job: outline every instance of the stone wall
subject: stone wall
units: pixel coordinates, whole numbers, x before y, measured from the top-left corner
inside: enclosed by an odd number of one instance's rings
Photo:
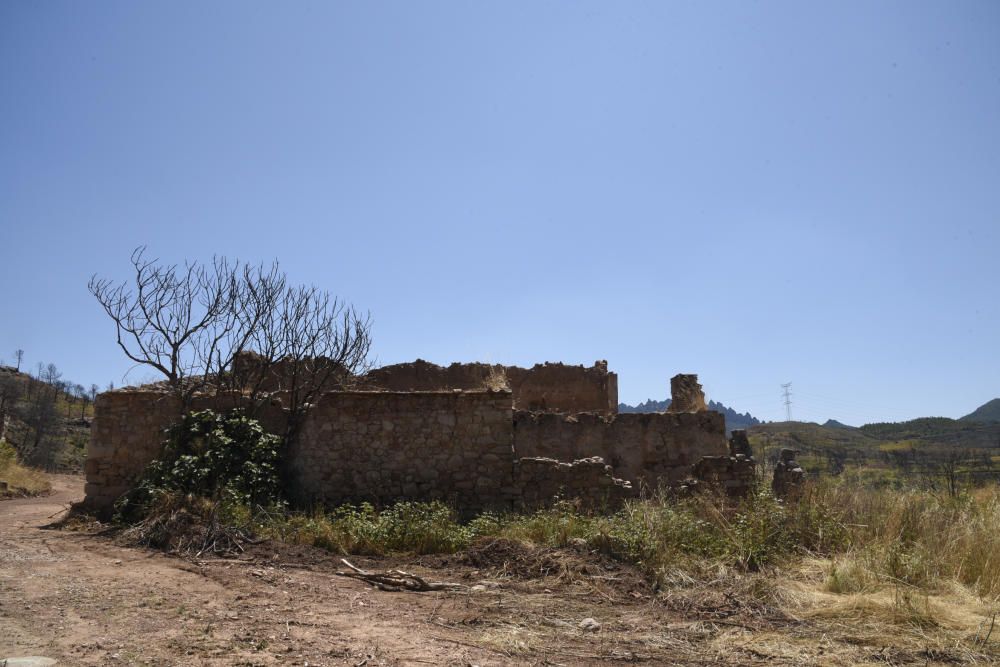
[[[165,393],[116,391],[98,395],[96,400],[90,440],[84,468],[86,475],[86,504],[95,508],[106,508],[119,496],[130,488],[132,483],[147,464],[157,456],[162,446],[163,431],[180,413],[180,404],[177,399]]]
[[[542,457],[567,461],[599,456],[612,467],[616,476],[653,489],[661,484],[675,485],[690,475],[692,466],[703,456],[728,456],[724,417],[717,412],[621,414],[612,417],[590,414],[565,415],[516,411],[514,415],[514,432],[515,452],[518,457]]]
[[[753,487],[756,468],[754,459],[741,456],[706,456],[697,461],[692,469],[692,475],[698,483],[718,490],[732,497],[745,497]]]
[[[617,413],[618,399],[617,374],[607,371],[607,361],[598,361],[591,367],[575,366],[558,363],[537,364],[530,369],[507,367],[506,373],[514,398],[515,407],[519,409],[549,411],[567,413],[595,412],[612,416]]]
[[[85,504],[95,509],[106,509],[123,493],[130,489],[146,465],[159,456],[162,450],[165,429],[181,415],[180,399],[161,391],[125,390],[101,393],[95,401],[94,416],[84,469],[86,475]],[[277,433],[285,431],[286,414],[280,406],[265,404],[254,406],[253,413],[267,430]],[[217,396],[196,397],[191,406],[192,410],[214,409],[227,410],[242,404],[242,398],[231,394],[222,394]]]
[[[612,468],[598,456],[569,462],[565,462],[547,458],[519,458],[514,464],[514,481],[518,493],[515,503],[518,509],[535,509],[551,505],[553,501],[559,498],[571,499],[588,508],[611,508],[619,506],[625,499],[636,496],[636,490],[630,482],[615,477]]]
[[[325,393],[308,409],[296,438],[288,446],[286,464],[291,496],[300,503],[391,502],[398,500],[444,500],[468,512],[488,508],[533,507],[558,494],[580,498],[590,504],[614,504],[644,487],[675,486],[695,473],[695,464],[704,457],[719,457],[697,469],[717,483],[746,478],[746,465],[728,456],[723,415],[712,411],[613,415],[585,412],[572,415],[512,409],[515,392],[478,389],[474,391],[346,391]],[[165,428],[180,416],[180,403],[168,393],[149,390],[119,390],[98,396],[87,462],[86,504],[105,511],[119,495],[130,488],[145,466],[161,453]],[[550,364],[534,368],[518,383],[523,401],[534,395],[559,402],[566,397],[554,390],[560,379],[594,371],[606,384],[590,383],[595,390],[588,400],[611,395],[614,377],[598,364],[595,370]],[[284,434],[288,418],[275,393],[267,401],[248,406],[241,395],[228,393],[195,399],[191,408],[225,410],[243,404],[270,432]],[[432,371],[440,381],[440,372],[461,374],[452,367]],[[422,371],[412,369],[415,383]]]
[[[232,386],[251,393],[266,392],[286,392],[296,388],[300,391],[313,390],[320,392],[337,390],[352,386],[356,380],[342,364],[322,357],[304,359],[296,362],[290,359],[282,359],[270,362],[260,355],[246,350],[234,356],[231,373],[228,378]]]
[[[704,394],[696,374],[679,374],[671,378],[671,402],[667,409],[668,412],[699,412],[707,410]]]
[[[512,366],[493,365],[482,363],[455,363],[444,367],[419,359],[414,362],[386,366],[372,371],[363,378],[365,388],[395,391],[436,391],[452,389],[477,390],[493,385],[498,379],[505,379],[512,393],[515,407],[522,409],[554,411],[563,413],[596,412],[603,414],[617,413],[618,397],[617,374],[608,371],[606,361],[597,361],[592,367],[576,366],[559,363],[538,364],[529,369]]]
[[[403,499],[444,499],[465,510],[509,506],[517,492],[513,485],[514,460],[511,421],[511,393],[506,391],[448,392],[341,392],[324,394],[310,411],[289,453],[291,489],[299,502],[339,503],[365,500],[381,504]]]

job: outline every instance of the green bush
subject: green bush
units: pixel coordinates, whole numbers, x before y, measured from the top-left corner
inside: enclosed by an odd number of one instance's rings
[[[312,545],[345,554],[380,555],[391,553],[429,554],[434,553],[454,553],[468,546],[478,534],[491,534],[500,523],[491,515],[482,515],[468,524],[459,524],[453,510],[442,502],[399,502],[379,512],[368,502],[358,506],[343,505],[328,513],[277,515],[266,517],[258,515],[257,522],[253,527],[258,533],[287,542]]]
[[[187,494],[229,504],[267,507],[283,504],[280,468],[282,453],[282,439],[264,431],[260,424],[238,409],[222,415],[210,410],[190,413],[168,428],[162,455],[146,467],[137,486],[116,503],[116,518],[120,521],[130,522],[143,518],[159,494],[165,492]]]

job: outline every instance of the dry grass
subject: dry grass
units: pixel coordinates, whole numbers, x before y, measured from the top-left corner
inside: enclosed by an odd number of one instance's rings
[[[52,489],[47,477],[43,472],[23,466],[17,461],[12,448],[6,442],[0,441],[0,497],[7,496],[32,496],[47,493]],[[1,488],[6,484],[6,489]]]
[[[895,658],[883,661],[902,663],[916,661],[922,656],[927,662],[993,662],[1000,658],[1000,636],[993,629],[1000,607],[995,601],[985,599],[973,589],[954,580],[939,580],[932,589],[921,588],[890,580],[880,580],[857,563],[834,562],[828,559],[806,559],[784,578],[787,582],[782,593],[782,611],[808,625],[811,634],[821,634],[843,645],[867,647],[876,653],[889,647]],[[844,593],[831,590],[831,572],[854,572],[845,579],[852,583]],[[892,657],[887,654],[878,659]]]
[[[738,505],[708,495],[682,500],[664,497],[635,501],[614,512],[588,512],[567,501],[531,514],[482,515],[466,523],[442,503],[403,503],[380,510],[367,505],[304,514],[257,514],[231,507],[220,520],[232,521],[257,535],[292,544],[318,546],[335,552],[406,558],[422,554],[461,554],[449,560],[503,585],[495,600],[497,618],[476,623],[470,641],[514,661],[549,655],[566,656],[566,662],[655,659],[669,653],[676,664],[704,664],[707,656],[719,664],[747,664],[765,661],[775,664],[980,664],[1000,661],[1000,487],[983,488],[954,499],[917,489],[887,490],[827,479],[809,486],[797,503],[781,503],[764,491]],[[190,522],[172,509],[170,522],[144,525],[145,532],[173,534]],[[604,627],[598,634],[582,633],[575,624],[596,610]]]
[[[510,391],[509,380],[507,376],[506,369],[500,365],[491,365],[489,373],[483,382],[483,388],[492,391]]]
[[[835,551],[837,559],[830,569],[830,592],[850,592],[864,589],[874,581],[896,583],[936,592],[941,587],[949,588],[956,581],[992,603],[1000,603],[1000,488],[995,486],[979,489],[956,498],[933,494],[922,490],[876,490],[831,484],[820,490],[813,502],[836,508],[838,521],[847,528],[847,540],[843,548]]]

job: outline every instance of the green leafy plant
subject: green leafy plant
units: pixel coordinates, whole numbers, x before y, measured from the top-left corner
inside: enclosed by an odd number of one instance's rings
[[[280,465],[282,456],[282,439],[265,431],[258,422],[238,409],[225,414],[220,414],[210,410],[189,413],[168,429],[162,455],[147,466],[135,488],[120,499],[116,506],[116,517],[119,521],[130,522],[143,518],[159,495],[165,492],[187,494],[235,505],[264,506],[283,505]]]

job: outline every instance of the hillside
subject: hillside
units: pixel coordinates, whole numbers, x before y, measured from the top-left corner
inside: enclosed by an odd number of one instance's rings
[[[748,431],[748,435],[757,454],[769,461],[775,460],[780,449],[785,448],[795,449],[803,453],[799,460],[808,468],[828,467],[837,472],[847,464],[864,465],[879,451],[880,441],[868,436],[858,429],[804,422],[772,422],[753,426]],[[815,466],[805,465],[811,461]]]
[[[93,400],[97,392],[96,385],[88,389],[64,380],[54,364],[40,367],[36,377],[7,366],[0,366],[0,438],[12,447],[21,461],[29,465],[50,470],[77,471],[81,469],[90,435],[90,426],[93,415]]]
[[[1000,422],[1000,398],[996,398],[984,404],[971,413],[961,418],[960,421],[979,422],[989,423],[992,422]]]
[[[904,422],[890,423],[876,423],[863,425],[859,430],[869,437],[884,441],[917,441],[924,444],[946,445],[952,447],[975,448],[995,448],[1000,442],[1000,423],[985,423],[957,420],[941,417],[925,417]]]
[[[781,448],[800,450],[799,462],[810,473],[839,473],[850,467],[860,471],[869,478],[890,481],[898,474],[917,474],[928,480],[943,477],[949,469],[953,478],[995,479],[1000,472],[1000,423],[987,424],[940,418],[921,418],[905,422],[867,424],[858,428],[846,427],[838,422],[830,421],[823,425],[799,422],[776,422],[754,426],[747,432],[757,455],[772,464]]]
[[[727,431],[747,429],[762,422],[748,413],[741,414],[723,404],[713,401],[708,401],[709,409],[722,413],[725,418]],[[618,407],[619,413],[650,413],[666,411],[670,404],[670,399],[658,401],[649,398],[645,402],[632,406],[621,402]]]

